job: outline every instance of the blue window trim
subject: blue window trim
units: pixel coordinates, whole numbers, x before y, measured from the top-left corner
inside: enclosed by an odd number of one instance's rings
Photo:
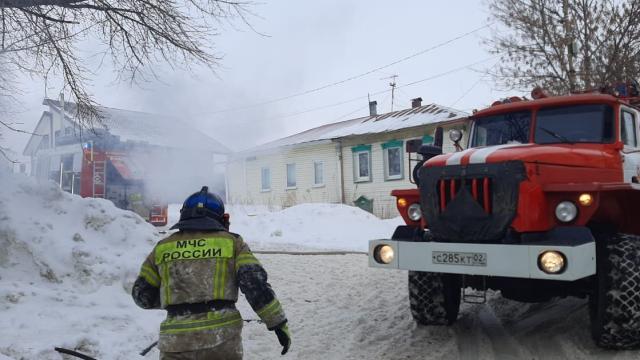
[[[356,152],[369,151],[370,153],[371,149],[371,145],[367,145],[361,144],[362,145],[358,145],[351,148],[352,152]]]
[[[402,147],[404,143],[404,141],[402,140],[391,140],[389,141],[381,144],[381,145],[383,149],[399,147]]]

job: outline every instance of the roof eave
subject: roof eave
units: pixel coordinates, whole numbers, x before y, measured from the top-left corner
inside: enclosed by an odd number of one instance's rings
[[[237,159],[250,156],[275,154],[288,150],[289,148],[291,150],[309,146],[328,144],[332,143],[336,139],[317,139],[319,140],[308,141],[292,144],[262,148],[258,147],[231,153],[231,159]]]

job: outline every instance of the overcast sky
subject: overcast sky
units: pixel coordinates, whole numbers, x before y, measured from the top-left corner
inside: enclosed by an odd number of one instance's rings
[[[470,112],[473,108],[480,108],[505,95],[482,72],[496,63],[481,42],[491,34],[487,28],[438,48],[355,80],[305,95],[239,111],[218,112],[224,110],[247,106],[295,94],[349,78],[396,61],[462,35],[487,24],[488,12],[484,1],[444,2],[409,0],[326,0],[320,1],[266,0],[252,9],[261,17],[251,19],[253,27],[268,36],[261,36],[240,23],[220,29],[221,34],[212,40],[217,51],[223,58],[215,74],[210,71],[196,68],[190,72],[172,69],[161,65],[154,67],[162,78],[139,86],[114,82],[115,76],[106,65],[98,70],[91,89],[99,103],[106,106],[147,112],[172,114],[189,121],[198,129],[235,150],[246,148],[323,124],[368,115],[367,94],[390,89],[387,77],[398,74],[394,110],[410,107],[410,98],[423,97],[423,104],[434,103]],[[57,98],[60,88],[52,83],[47,90],[40,78],[22,78],[21,84],[24,94],[20,96],[22,102],[17,119],[25,130],[32,130],[44,109],[41,103],[44,96]],[[4,143],[20,154],[29,136],[17,134],[5,134]],[[391,110],[391,97],[389,91],[371,97],[378,102],[378,113]],[[410,83],[442,74],[441,77],[406,86]],[[95,57],[86,61],[95,69]],[[464,69],[459,69],[484,60],[488,60]]]

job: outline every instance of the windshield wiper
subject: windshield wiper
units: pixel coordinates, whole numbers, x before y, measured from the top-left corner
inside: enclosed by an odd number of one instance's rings
[[[543,131],[564,143],[574,144],[575,143],[564,136],[546,128],[542,127],[538,127],[539,129]]]

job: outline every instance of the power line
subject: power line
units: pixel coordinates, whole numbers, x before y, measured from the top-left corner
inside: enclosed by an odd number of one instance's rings
[[[456,105],[456,104],[470,93],[484,78],[484,76],[480,76],[477,81],[467,90],[458,98],[448,107],[454,108],[452,107]]]
[[[419,56],[442,47],[480,31],[491,26],[493,22],[490,23],[440,43],[387,64],[370,70],[347,78],[342,80],[327,84],[314,88],[297,93],[277,98],[240,107],[230,108],[210,112],[195,114],[198,115],[210,115],[244,110],[278,102],[290,99],[323,90],[327,88],[339,85],[368,75],[390,67]]]
[[[331,122],[337,122],[360,111],[368,108],[370,104],[366,104],[366,105],[359,107],[356,109],[352,111],[337,118],[333,121]],[[389,97],[388,93],[381,101],[380,103],[381,105],[385,103],[389,98]]]
[[[402,85],[397,86],[396,89],[403,88],[439,78],[457,72],[461,71],[496,58],[498,56],[493,56],[476,62],[440,73],[418,80]],[[274,117],[269,119],[271,120],[289,118],[316,111],[338,106],[367,98],[369,96],[365,95],[338,102],[317,107],[293,113]],[[391,89],[382,90],[368,94],[372,96],[383,94],[391,91]]]
[[[362,110],[366,109],[369,105],[367,103],[367,105],[360,107],[359,107],[356,109],[335,119],[334,122],[337,122]]]
[[[401,89],[398,89],[398,93],[396,93],[396,96],[400,101],[395,102],[398,103],[401,101],[406,104],[410,103],[411,99],[411,96],[409,95]]]
[[[491,56],[493,57],[486,58],[482,60],[472,63],[468,65],[456,68],[442,73],[431,76],[430,77],[419,80],[412,82],[399,86],[398,87],[398,88],[402,88],[414,85],[423,82],[431,80],[445,76],[449,74],[463,70],[474,66],[488,61],[496,58],[498,56]]]

